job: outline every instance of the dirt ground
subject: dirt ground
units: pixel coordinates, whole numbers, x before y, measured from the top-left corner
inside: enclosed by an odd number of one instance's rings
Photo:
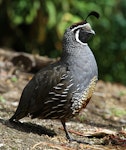
[[[70,143],[66,138],[60,121],[56,120],[41,120],[37,119],[31,120],[30,118],[26,117],[21,120],[21,123],[15,123],[11,124],[8,120],[13,114],[17,107],[22,90],[29,80],[31,79],[32,75],[26,72],[23,72],[18,69],[10,62],[0,57],[0,150],[54,150],[84,150],[82,149],[91,150],[121,150],[126,149],[126,87],[122,85],[118,84],[106,83],[100,80],[97,84],[95,92],[90,102],[86,108],[76,117],[72,119],[67,122],[67,127],[72,136],[76,139],[90,143],[91,144],[85,144],[73,142]]]

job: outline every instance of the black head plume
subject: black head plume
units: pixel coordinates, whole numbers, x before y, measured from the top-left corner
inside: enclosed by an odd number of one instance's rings
[[[99,18],[100,17],[99,13],[95,11],[91,11],[88,15],[84,21],[73,24],[70,28],[71,29],[75,29],[73,28],[77,29],[76,28],[83,25],[87,23],[87,18],[90,16],[96,16],[94,17]]]
[[[86,21],[89,16],[94,16],[98,19],[100,17],[99,13],[95,11],[91,11],[88,15],[85,20]]]

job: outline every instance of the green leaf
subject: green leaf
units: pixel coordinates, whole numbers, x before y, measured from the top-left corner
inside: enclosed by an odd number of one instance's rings
[[[13,76],[11,79],[12,82],[17,82],[18,81],[17,77]]]
[[[4,97],[0,95],[0,101],[3,103],[5,103],[6,100],[3,98]]]
[[[51,28],[57,23],[56,20],[56,9],[54,4],[53,1],[48,1],[50,0],[46,1],[46,8],[49,16],[48,23],[49,24],[47,24],[49,28]]]

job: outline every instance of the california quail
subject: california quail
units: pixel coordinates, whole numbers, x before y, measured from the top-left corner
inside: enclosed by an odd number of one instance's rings
[[[92,34],[95,34],[90,25],[86,20],[85,20],[67,28],[64,34],[63,39],[63,52],[60,60],[57,62],[46,67],[38,72],[25,87],[22,93],[18,107],[14,115],[10,118],[10,122],[17,121],[26,116],[29,115],[33,118],[48,119],[59,119],[63,125],[66,135],[67,139],[74,140],[70,136],[66,128],[65,123],[69,118],[73,117],[77,114],[84,108],[85,108],[89,101],[93,93],[96,83],[98,77],[98,73],[97,66],[94,56],[91,51],[87,43],[88,40]],[[97,17],[99,16],[96,12],[92,12],[87,16],[93,15]]]

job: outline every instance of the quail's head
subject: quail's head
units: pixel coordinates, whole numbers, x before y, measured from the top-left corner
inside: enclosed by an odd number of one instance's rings
[[[87,43],[90,37],[95,34],[94,30],[92,29],[90,24],[86,21],[88,17],[92,15],[98,18],[99,18],[99,14],[96,12],[93,12],[89,13],[89,14],[84,21],[71,25],[70,27],[66,29],[63,40],[63,43],[67,44],[69,43],[70,45],[70,42],[73,46],[79,43],[79,44],[83,45],[87,45]]]

